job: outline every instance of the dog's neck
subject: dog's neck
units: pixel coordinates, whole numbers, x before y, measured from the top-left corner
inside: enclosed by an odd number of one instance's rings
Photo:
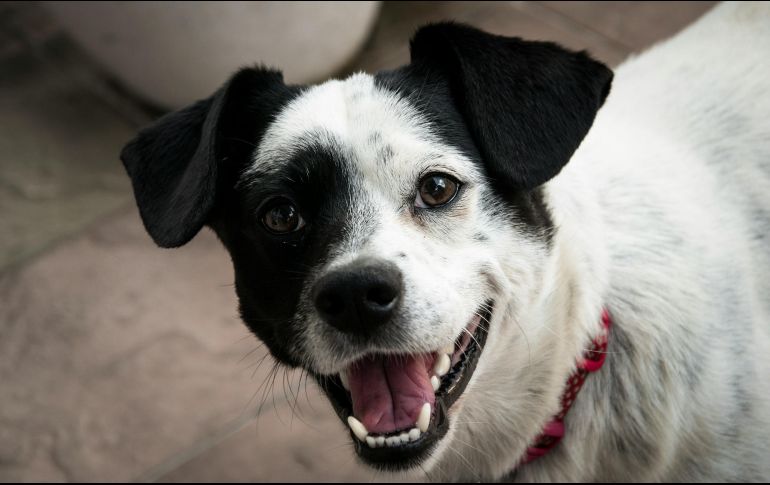
[[[585,350],[582,357],[577,363],[577,367],[566,383],[561,398],[561,410],[545,426],[542,433],[537,437],[532,445],[527,449],[527,453],[523,461],[522,466],[530,463],[546,455],[559,444],[565,433],[564,421],[583,385],[589,375],[600,370],[603,366],[607,355],[607,348],[612,321],[609,313],[606,308],[602,311],[601,320],[603,331],[594,337],[590,347]]]
[[[585,187],[591,187],[582,180],[585,175],[574,169],[565,171],[556,183],[549,184],[549,203],[557,230],[554,239],[551,273],[545,278],[555,286],[543,288],[543,293],[551,296],[541,303],[551,308],[567,309],[562,314],[552,316],[565,324],[562,340],[573,343],[565,346],[554,360],[571,360],[567,367],[568,377],[562,380],[561,393],[559,399],[560,408],[547,422],[540,433],[530,444],[518,465],[507,476],[512,477],[535,461],[549,454],[570,432],[570,418],[568,414],[585,381],[602,368],[605,360],[612,321],[603,299],[604,289],[606,284],[605,262],[601,257],[605,252],[596,249],[602,247],[602,222],[600,208],[593,193],[587,194]],[[566,367],[554,365],[553,370],[556,375],[563,375]],[[571,440],[581,440],[583,436],[570,436]],[[572,421],[581,420],[582,416],[572,416]],[[565,459],[562,452],[558,459]]]

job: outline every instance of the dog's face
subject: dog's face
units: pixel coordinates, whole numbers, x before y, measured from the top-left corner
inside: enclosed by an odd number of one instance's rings
[[[554,231],[540,186],[561,170],[587,132],[610,87],[611,71],[583,54],[568,52],[554,45],[499,37],[454,24],[438,24],[420,30],[412,42],[412,63],[400,69],[307,87],[285,86],[279,73],[264,69],[243,69],[212,97],[159,120],[128,145],[122,153],[147,230],[161,247],[186,244],[205,224],[213,228],[232,256],[242,319],[282,364],[303,367],[317,379],[342,419],[349,425],[357,453],[368,463],[387,468],[412,467],[445,448],[465,404],[475,399],[471,387],[480,373],[505,371],[505,356],[523,349],[517,316],[538,297]]]

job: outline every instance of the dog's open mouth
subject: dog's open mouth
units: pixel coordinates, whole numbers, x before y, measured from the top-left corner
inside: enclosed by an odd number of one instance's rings
[[[474,371],[486,340],[492,309],[491,303],[486,303],[470,320],[468,324],[452,345],[428,354],[372,355],[361,358],[338,377],[317,377],[321,386],[329,397],[338,415],[349,426],[357,452],[363,460],[377,467],[391,469],[404,469],[422,461],[448,430],[448,410],[463,393]]]

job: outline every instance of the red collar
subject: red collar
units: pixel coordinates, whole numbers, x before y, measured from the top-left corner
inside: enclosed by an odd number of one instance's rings
[[[543,431],[535,440],[533,445],[528,448],[522,464],[527,464],[547,454],[560,442],[565,432],[564,419],[589,374],[598,371],[605,362],[609,333],[612,322],[611,316],[607,310],[603,309],[601,317],[602,325],[602,331],[593,340],[590,348],[584,352],[583,357],[577,364],[577,368],[570,377],[561,398],[561,411],[552,418],[545,426]]]

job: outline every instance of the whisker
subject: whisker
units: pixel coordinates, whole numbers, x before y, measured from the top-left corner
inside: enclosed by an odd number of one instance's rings
[[[308,371],[305,375],[304,388],[305,396],[308,403],[310,407],[311,411],[315,413],[316,411],[313,406],[308,394],[307,387],[307,382],[310,375]]]
[[[273,375],[277,370],[278,363],[276,361],[268,374],[263,381],[262,384],[258,387],[257,391],[258,393],[261,388],[262,392],[262,396],[260,400],[260,403],[256,411],[255,418],[256,418],[257,428],[258,430],[259,419],[262,414],[262,409],[266,400],[266,392],[268,388],[269,383]]]
[[[267,353],[256,363],[256,366],[251,376],[252,380],[263,364],[271,354]],[[244,370],[248,369],[251,366],[247,366]]]
[[[521,332],[524,338],[528,348],[528,360],[529,364],[527,365],[531,365],[532,361],[532,354],[531,345],[528,337],[525,331],[518,321],[514,319],[514,321]]]
[[[478,452],[491,460],[492,459],[491,455],[480,448],[476,447],[469,443],[455,436],[453,439],[475,451]]]
[[[427,481],[430,482],[432,481],[430,477],[430,475],[427,470],[423,467],[422,463],[417,463],[419,468],[420,468],[423,473],[424,474]]]
[[[262,343],[244,355],[237,363],[237,365],[242,364],[243,360],[247,358],[255,352],[262,348],[264,345],[264,343]]]
[[[469,471],[473,474],[476,481],[481,481],[480,477],[466,457],[452,446],[448,446],[447,449],[451,450],[461,458],[465,465],[468,471]]]

